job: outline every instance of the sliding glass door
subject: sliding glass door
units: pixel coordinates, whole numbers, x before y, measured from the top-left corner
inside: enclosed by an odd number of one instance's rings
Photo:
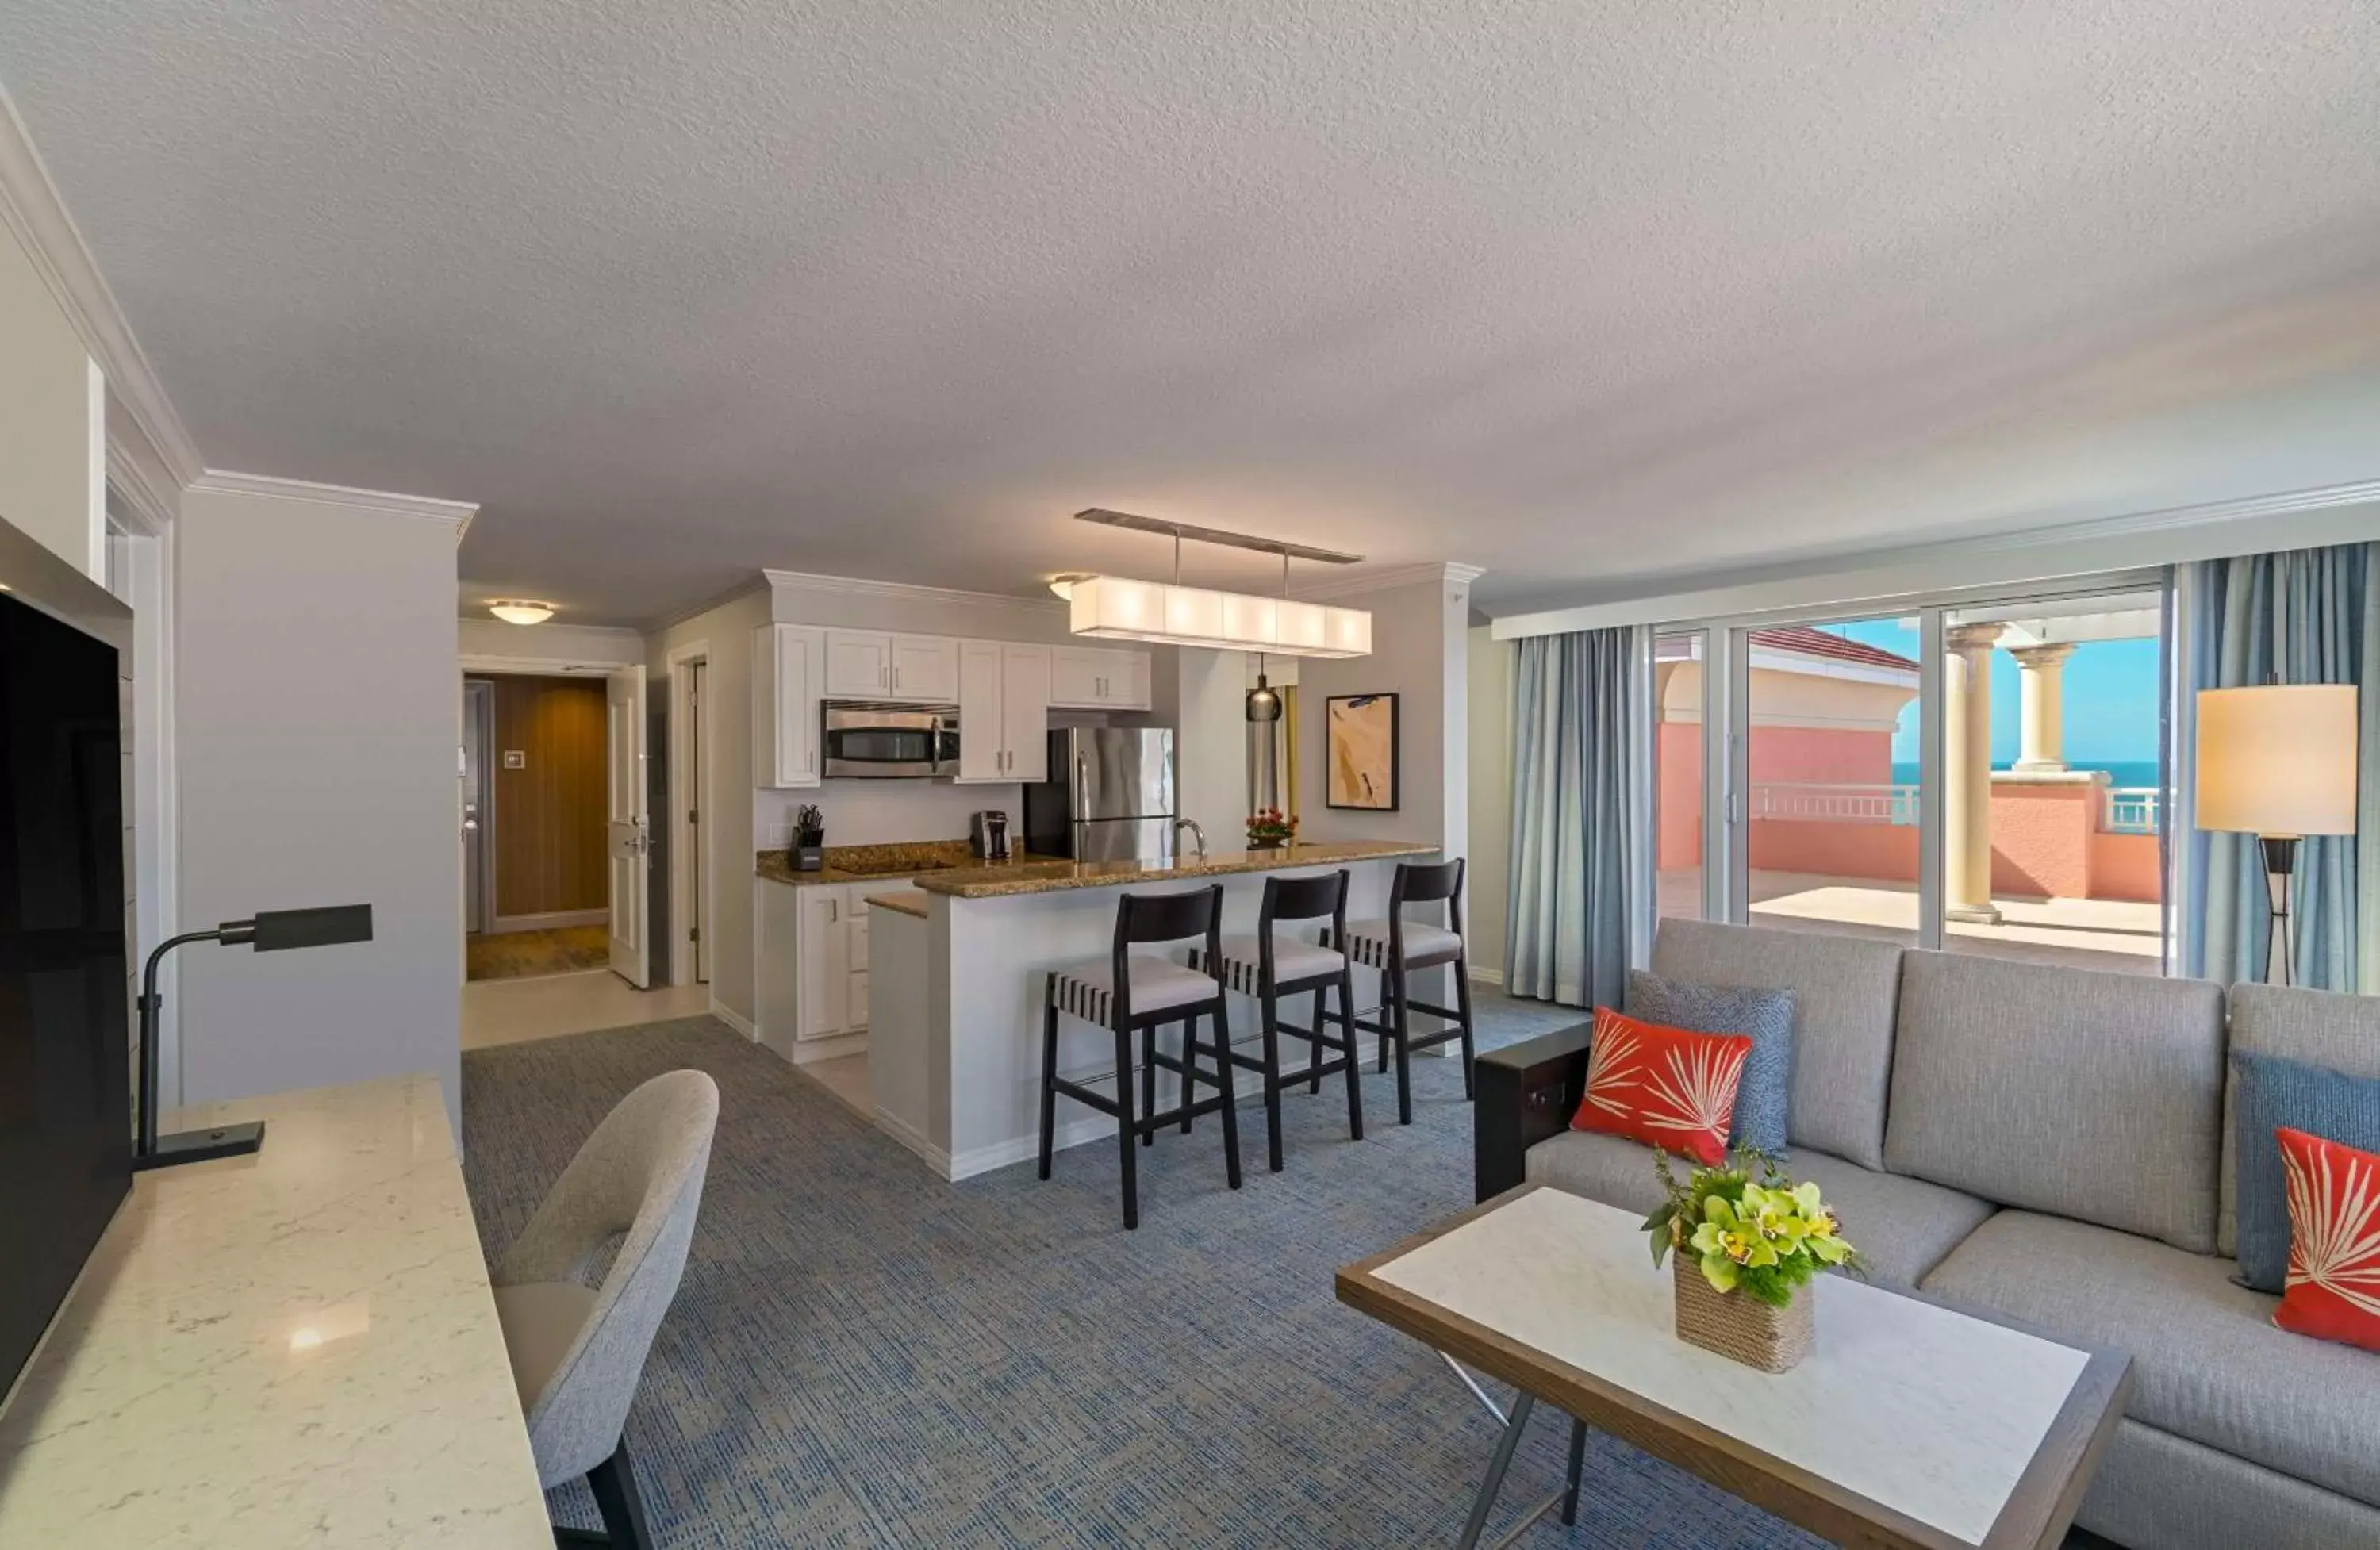
[[[2172,660],[2168,578],[2149,572],[2047,588],[1937,595],[1867,614],[1711,621],[1658,632],[1656,751],[1661,913],[1879,938],[1914,946],[2150,975],[2166,969]]]

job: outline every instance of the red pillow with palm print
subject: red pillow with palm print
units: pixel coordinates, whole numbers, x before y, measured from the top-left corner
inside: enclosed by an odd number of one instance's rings
[[[1585,1096],[1572,1123],[1572,1129],[1623,1136],[1715,1166],[1724,1162],[1743,1066],[1755,1045],[1749,1036],[1705,1034],[1638,1021],[1606,1007],[1596,1009]]]
[[[2284,1295],[2272,1318],[2284,1330],[2380,1351],[2380,1156],[2286,1127],[2276,1132],[2283,1158],[2291,1237]]]

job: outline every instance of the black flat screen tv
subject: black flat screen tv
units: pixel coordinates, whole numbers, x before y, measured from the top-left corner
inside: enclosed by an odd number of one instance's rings
[[[0,1395],[9,1391],[130,1187],[132,1151],[123,737],[117,645],[84,624],[113,634],[129,615],[85,579],[27,551],[22,535],[0,526]],[[24,600],[29,594],[64,605],[47,609]]]

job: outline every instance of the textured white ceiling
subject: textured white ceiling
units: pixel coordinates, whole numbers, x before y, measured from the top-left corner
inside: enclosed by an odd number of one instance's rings
[[[1163,569],[1160,542],[1068,522],[1090,503],[1278,533],[1393,562],[1457,557],[1492,567],[1478,594],[1497,610],[1640,575],[2380,477],[2380,6],[2360,0],[1407,5],[1057,0],[1011,5],[650,0],[0,0],[0,73],[210,464],[482,502],[462,563],[480,590],[554,595],[580,620],[650,618],[715,592],[761,565],[1019,591],[1054,569]],[[1199,575],[1257,580],[1260,560],[1196,556]]]

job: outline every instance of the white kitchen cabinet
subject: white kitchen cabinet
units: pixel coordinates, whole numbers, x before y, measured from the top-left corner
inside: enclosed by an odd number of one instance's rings
[[[1053,651],[1051,705],[1062,708],[1125,710],[1145,710],[1150,708],[1150,659],[1147,652],[1128,649],[1074,647],[1061,647]]]
[[[832,698],[887,698],[892,693],[892,636],[882,633],[829,629],[824,632],[824,696]]]
[[[899,635],[890,636],[891,688],[893,698],[944,704],[955,702],[958,690],[958,641],[951,637]]]
[[[1051,648],[986,640],[959,642],[957,698],[961,723],[961,756],[958,782],[1038,781],[1046,778],[1048,711],[1050,704]]]
[[[820,675],[824,631],[789,624],[769,624],[754,631],[752,686],[755,786],[772,789],[814,786],[820,784]]]
[[[796,938],[796,1041],[805,1042],[851,1032],[848,896],[844,886],[816,885],[799,889]]]
[[[958,688],[958,641],[950,637],[832,629],[825,631],[825,695],[832,698],[867,698],[948,704],[955,700]]]

